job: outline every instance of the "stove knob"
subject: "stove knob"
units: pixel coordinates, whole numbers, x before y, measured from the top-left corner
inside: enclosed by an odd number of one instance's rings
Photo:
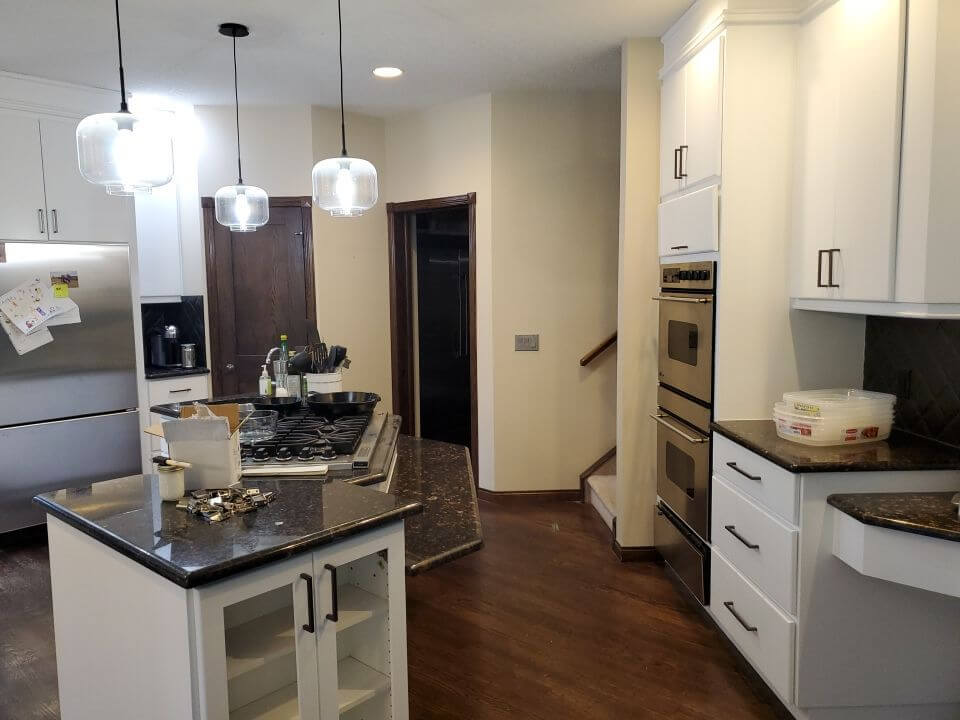
[[[307,445],[302,448],[298,454],[298,458],[303,461],[309,461],[313,460],[316,456],[317,450],[316,446],[311,445]]]
[[[679,279],[682,280],[686,280],[690,279],[690,271],[689,271],[684,270],[679,272]]]
[[[336,458],[337,454],[335,450],[330,446],[324,446],[319,452],[319,457],[324,460],[332,460]]]
[[[253,455],[254,459],[258,461],[266,461],[269,457],[269,449],[265,447],[261,447],[254,450]]]
[[[293,458],[293,453],[290,447],[286,446],[282,446],[277,449],[276,456],[277,461],[287,461]]]

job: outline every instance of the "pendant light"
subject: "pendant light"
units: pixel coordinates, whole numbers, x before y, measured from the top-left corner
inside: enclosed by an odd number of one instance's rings
[[[312,170],[313,199],[316,206],[336,217],[349,217],[361,215],[376,204],[378,197],[377,172],[374,166],[366,160],[349,157],[347,153],[345,135],[343,80],[343,46],[341,2],[338,0],[338,13],[341,131],[342,148],[340,157],[326,159],[317,163]]]
[[[104,186],[110,195],[130,195],[135,191],[150,192],[152,188],[168,184],[173,179],[173,142],[168,125],[161,120],[132,113],[128,110],[123,66],[119,14],[119,0],[115,0],[115,7],[121,100],[119,112],[94,114],[82,120],[76,130],[78,161],[81,175],[89,182]]]
[[[249,36],[249,29],[244,25],[236,23],[224,23],[219,26],[219,31],[222,35],[233,38],[233,63],[234,71],[238,180],[236,185],[222,187],[215,193],[215,213],[217,221],[234,232],[251,232],[266,224],[269,218],[269,200],[266,192],[259,187],[243,184],[240,150],[239,110],[236,50],[236,39]]]

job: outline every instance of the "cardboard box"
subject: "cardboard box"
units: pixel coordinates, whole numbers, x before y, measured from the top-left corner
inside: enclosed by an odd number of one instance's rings
[[[151,426],[146,432],[164,438],[168,444],[169,456],[173,459],[191,463],[192,467],[185,470],[185,491],[201,489],[226,488],[239,483],[241,475],[241,461],[239,435],[239,408],[235,403],[209,406],[199,406],[199,412],[193,405],[182,407],[180,419],[163,422],[160,426]]]

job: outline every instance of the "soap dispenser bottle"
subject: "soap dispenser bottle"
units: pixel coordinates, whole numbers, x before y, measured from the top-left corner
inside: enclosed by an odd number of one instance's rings
[[[261,396],[270,396],[272,393],[271,380],[268,373],[266,364],[262,364],[262,372],[259,379],[258,391]]]

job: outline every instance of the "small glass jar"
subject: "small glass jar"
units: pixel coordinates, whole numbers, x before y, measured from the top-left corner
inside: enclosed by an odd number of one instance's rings
[[[177,501],[183,497],[185,493],[185,479],[184,468],[166,465],[158,465],[156,469],[158,478],[159,492],[161,499],[166,502],[173,502]]]

